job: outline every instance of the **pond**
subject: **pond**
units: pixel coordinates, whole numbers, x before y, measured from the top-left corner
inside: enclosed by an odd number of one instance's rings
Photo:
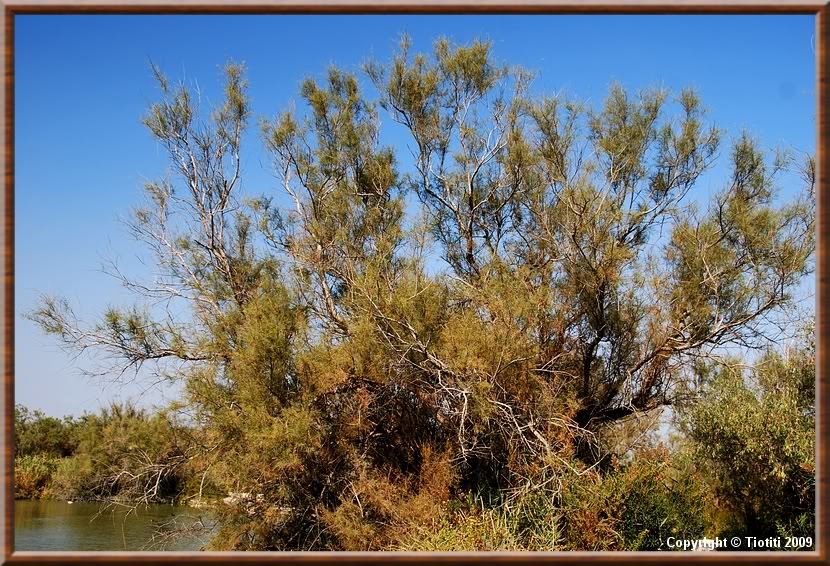
[[[41,500],[29,501],[15,501],[14,551],[99,551],[150,550],[187,551],[200,550],[210,539],[210,513],[208,509],[174,505],[159,505],[139,506],[130,513],[130,508],[118,505],[105,508],[100,503],[91,503]],[[192,529],[205,524],[205,529]]]

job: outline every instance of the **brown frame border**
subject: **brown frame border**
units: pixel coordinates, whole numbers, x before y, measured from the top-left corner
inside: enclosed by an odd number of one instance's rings
[[[172,5],[161,4],[156,0],[128,0],[132,3],[121,5],[96,1],[76,3],[30,3],[37,0],[1,0],[0,27],[3,31],[4,61],[3,118],[4,146],[2,165],[3,188],[2,239],[2,340],[2,386],[0,396],[3,416],[0,440],[3,475],[0,485],[2,564],[76,564],[91,563],[186,564],[235,562],[249,564],[281,563],[302,564],[353,564],[393,562],[403,564],[453,563],[524,564],[552,563],[574,565],[584,561],[619,564],[679,562],[715,564],[782,562],[804,564],[828,564],[830,531],[828,512],[828,415],[826,409],[830,403],[830,322],[827,317],[830,303],[830,254],[827,250],[830,233],[830,119],[830,78],[827,61],[830,54],[830,7],[825,0],[801,0],[787,5],[768,0],[757,1],[733,0],[719,5],[716,0],[682,0],[674,4],[661,0],[631,0],[627,5],[606,0],[521,0],[519,4],[508,4],[509,0],[421,0],[384,0],[374,4],[364,0],[277,0],[270,4],[255,0],[243,0],[237,4],[201,3],[197,0],[179,0],[187,3]],[[806,553],[764,553],[742,552],[717,553],[579,552],[542,553],[520,552],[443,553],[317,552],[13,552],[14,489],[13,480],[14,320],[14,16],[35,14],[441,14],[812,14],[816,15],[817,127],[816,157],[818,166],[817,221],[818,236],[816,278],[817,341],[817,400],[818,404],[817,519],[818,551]]]

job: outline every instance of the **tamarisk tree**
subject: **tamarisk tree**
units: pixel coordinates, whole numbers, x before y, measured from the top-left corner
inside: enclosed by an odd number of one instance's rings
[[[613,423],[673,404],[694,392],[694,365],[730,347],[760,348],[776,337],[776,322],[792,313],[801,280],[811,271],[814,248],[814,162],[799,166],[786,152],[769,156],[750,135],[739,135],[728,149],[694,91],[648,90],[635,95],[613,85],[601,108],[532,92],[532,72],[496,62],[486,42],[457,46],[440,39],[431,54],[413,54],[406,38],[390,62],[368,62],[360,76],[332,68],[323,80],[302,82],[302,108],[261,121],[261,136],[278,184],[247,196],[240,194],[241,146],[251,115],[243,67],[227,66],[224,101],[203,117],[185,85],[174,86],[156,69],[162,97],[145,116],[145,124],[170,158],[171,176],[145,186],[146,203],[135,210],[128,227],[155,255],[156,279],[141,282],[110,268],[142,300],[134,307],[106,312],[99,323],[86,327],[60,297],[45,297],[29,316],[73,351],[100,350],[116,372],[152,364],[164,377],[183,383],[183,398],[175,405],[199,424],[191,463],[228,491],[263,495],[221,510],[219,548],[300,549],[378,549],[392,544],[407,526],[428,523],[449,499],[488,492],[515,498],[530,492],[547,494],[555,506],[565,474],[581,474],[603,463],[600,436]],[[689,195],[718,156],[729,161],[729,175],[708,202]],[[780,172],[796,168],[803,172],[804,187],[783,204],[775,197]],[[383,146],[380,133],[384,117],[407,133],[406,145]]]

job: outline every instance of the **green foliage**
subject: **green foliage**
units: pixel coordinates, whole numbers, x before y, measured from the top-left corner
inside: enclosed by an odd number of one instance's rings
[[[718,499],[730,515],[724,528],[728,532],[763,537],[780,536],[782,532],[800,536],[814,536],[815,520],[815,345],[809,334],[806,342],[790,349],[785,354],[769,351],[749,372],[735,362],[713,368],[699,400],[685,412],[684,424],[700,468],[707,471],[716,487]]]
[[[706,486],[697,475],[671,468],[671,463],[664,460],[651,461],[647,455],[641,455],[637,464],[626,469],[614,491],[617,498],[622,499],[622,511],[619,516],[618,530],[623,540],[623,548],[627,550],[656,550],[664,548],[667,536],[673,536],[677,539],[694,540],[703,537],[707,524],[707,509],[711,502]]]
[[[24,455],[16,457],[14,473],[15,481],[15,499],[33,499],[48,496],[50,484],[53,476],[58,466],[59,461],[56,457],[43,454],[36,454],[32,455]]]
[[[561,492],[553,497],[540,493],[527,492],[488,504],[482,496],[452,503],[425,525],[416,525],[404,538],[401,549],[425,551],[502,551],[529,550],[533,551],[578,550],[664,550],[667,536],[692,540],[703,537],[709,522],[707,512],[712,500],[701,477],[673,466],[667,452],[653,451],[641,454],[633,461],[603,475],[586,470],[581,474],[565,473],[561,479]]]
[[[560,541],[562,534],[558,510],[542,497],[528,496],[509,505],[486,506],[481,498],[462,502],[454,502],[456,508],[437,517],[433,517],[430,524],[416,526],[396,549],[427,552],[468,551],[513,551],[522,550],[546,552],[563,549]]]
[[[563,516],[566,518],[564,547],[573,550],[663,550],[667,537],[693,540],[703,537],[709,522],[707,514],[711,501],[706,486],[699,474],[674,464],[669,454],[659,449],[638,454],[632,461],[619,465],[605,475],[587,474],[584,479],[572,478],[568,483],[563,495]]]
[[[117,497],[150,501],[166,500],[178,495],[180,479],[179,470],[185,461],[184,453],[186,449],[184,431],[163,414],[150,415],[129,405],[125,406],[114,405],[96,415],[86,415],[79,439],[78,453],[86,462],[77,467],[95,475],[90,479],[81,475],[79,484],[95,486],[91,494],[80,492],[75,496],[100,498],[105,497]]]
[[[16,412],[24,426],[16,431],[23,439],[16,454],[16,498],[52,497],[66,499],[119,499],[148,502],[166,500],[180,496],[183,481],[192,472],[186,468],[185,452],[189,443],[189,432],[160,413],[152,415],[131,406],[114,405],[98,414],[86,414],[78,419],[64,419],[64,429],[53,427],[57,420],[19,406]],[[62,449],[49,451],[57,444]]]
[[[43,455],[55,457],[66,457],[74,451],[77,442],[75,432],[76,424],[71,417],[66,417],[62,420],[47,416],[40,411],[31,411],[23,405],[16,405],[14,411],[15,454],[20,456]]]

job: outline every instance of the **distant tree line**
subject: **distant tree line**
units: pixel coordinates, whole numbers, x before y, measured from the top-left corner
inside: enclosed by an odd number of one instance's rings
[[[147,503],[182,499],[188,486],[187,447],[189,433],[186,427],[175,423],[162,413],[152,414],[131,405],[113,405],[94,413],[88,413],[78,418],[68,417],[58,419],[18,404],[15,408],[15,494],[17,498],[48,498],[68,500],[143,502]]]
[[[648,90],[635,94],[613,85],[601,107],[532,92],[532,72],[496,61],[487,42],[458,46],[438,39],[431,53],[413,53],[406,37],[390,62],[367,62],[360,76],[332,67],[322,80],[305,79],[298,108],[260,121],[260,133],[279,186],[242,189],[243,150],[252,117],[244,67],[227,65],[223,98],[206,113],[188,85],[172,83],[154,66],[161,94],[143,121],[170,161],[165,176],[145,186],[145,201],[134,210],[127,227],[155,259],[152,280],[136,280],[112,262],[107,270],[136,295],[136,304],[106,310],[92,325],[79,320],[67,299],[46,294],[28,315],[72,352],[95,351],[115,375],[138,369],[182,385],[182,397],[159,414],[126,416],[108,411],[82,424],[43,425],[95,432],[67,442],[72,477],[85,478],[80,491],[149,502],[172,493],[243,493],[215,510],[220,526],[210,548],[265,550],[657,549],[670,537],[689,538],[737,533],[765,536],[791,532],[814,537],[814,346],[811,313],[799,308],[815,252],[815,161],[788,151],[767,152],[750,134],[737,135],[727,148],[695,91]],[[691,193],[721,154],[730,171],[713,194]],[[399,147],[382,145],[381,124],[393,123],[408,137]],[[671,438],[660,415],[673,418]],[[781,182],[794,185],[781,197]]]

